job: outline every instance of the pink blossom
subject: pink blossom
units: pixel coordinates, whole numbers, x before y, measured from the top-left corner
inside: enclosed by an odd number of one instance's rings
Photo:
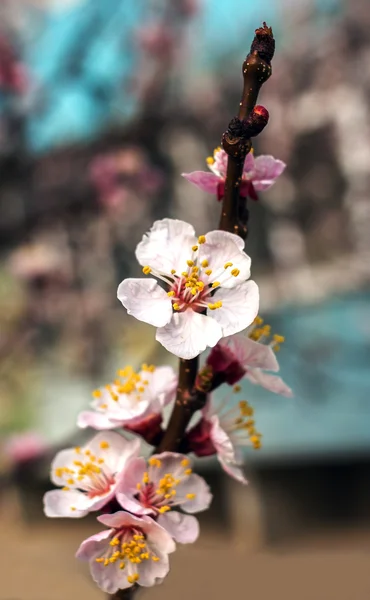
[[[42,456],[46,453],[48,447],[44,439],[36,432],[28,431],[13,435],[8,438],[5,443],[4,451],[14,463],[26,462],[26,461],[38,458]]]
[[[264,191],[270,188],[274,184],[276,180],[283,172],[286,166],[285,163],[269,155],[264,155],[254,158],[252,150],[247,156],[244,165],[242,180],[240,187],[240,196],[247,197],[258,200],[257,191]],[[227,154],[223,149],[217,148],[214,152],[214,156],[207,159],[207,164],[211,172],[197,171],[190,173],[181,174],[189,181],[205,192],[217,195],[218,200],[221,200],[224,194],[227,164]]]
[[[7,91],[17,94],[22,94],[26,91],[28,84],[28,75],[26,69],[22,63],[16,58],[14,50],[9,42],[5,37],[1,36],[0,39],[0,88]]]
[[[106,433],[99,433],[82,448],[70,448],[62,451],[57,454],[51,466],[51,481],[58,486],[63,486],[63,490],[55,490],[47,492],[44,497],[44,511],[47,517],[69,517],[76,518],[83,517],[91,511],[99,510],[115,496],[118,480],[121,473],[129,459],[138,454],[140,446],[139,438],[129,441],[118,433],[108,432]]]
[[[225,472],[238,481],[245,484],[247,483],[242,470],[243,458],[242,449],[246,446],[258,449],[261,445],[261,436],[255,429],[255,423],[253,417],[253,408],[245,401],[241,401],[235,406],[228,408],[228,398],[220,406],[214,405],[210,395],[203,411],[201,420],[187,433],[187,441],[192,452],[199,456],[208,456],[216,453],[221,465]]]
[[[177,383],[177,376],[172,367],[166,366],[156,367],[143,364],[139,372],[135,372],[131,366],[126,367],[118,372],[119,378],[112,383],[93,392],[94,399],[92,403],[93,411],[84,411],[79,414],[77,421],[78,426],[82,428],[91,427],[98,430],[113,429],[123,427],[142,434],[149,427],[158,427],[162,420],[162,409],[175,398]]]
[[[273,335],[271,343],[265,343],[270,338],[270,329],[268,325],[262,328],[256,326],[262,320],[258,317],[256,323],[247,330],[246,334],[237,334],[222,339],[211,351],[207,359],[207,364],[211,366],[213,373],[218,375],[225,382],[231,385],[235,384],[244,377],[254,384],[257,384],[272,392],[288,397],[293,397],[293,392],[279,376],[264,371],[279,372],[279,365],[274,350],[285,340],[280,335]]]
[[[192,472],[190,459],[180,454],[165,452],[158,455],[153,456],[147,461],[142,458],[134,458],[128,463],[116,492],[118,502],[127,510],[138,515],[147,515],[151,516],[172,535],[177,542],[186,543],[192,543],[197,539],[199,532],[199,524],[195,517],[183,514],[173,509],[180,508],[188,513],[194,513],[202,511],[208,508],[212,498],[210,491],[204,479]]]
[[[108,514],[98,517],[98,521],[111,528],[94,535],[83,541],[76,554],[77,558],[89,562],[90,570],[93,580],[105,593],[113,594],[119,590],[128,588],[135,584],[147,587],[160,583],[169,571],[169,562],[168,555],[176,550],[175,543],[169,533],[152,519],[146,516],[137,517],[123,511],[112,514]]]
[[[249,280],[251,259],[244,251],[244,243],[237,235],[223,231],[212,231],[197,238],[193,227],[186,222],[172,219],[164,219],[155,222],[151,229],[137,246],[136,255],[145,275],[153,275],[148,279],[126,279],[119,285],[117,296],[130,315],[157,327],[156,339],[169,351],[182,359],[192,359],[208,347],[213,347],[223,337],[241,331],[252,323],[258,311],[259,299],[258,285]],[[165,284],[159,285],[158,280]]]

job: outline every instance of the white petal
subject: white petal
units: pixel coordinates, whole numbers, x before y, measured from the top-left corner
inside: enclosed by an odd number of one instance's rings
[[[279,371],[279,365],[275,354],[270,346],[257,342],[242,334],[236,334],[220,341],[221,346],[226,345],[235,356],[238,361],[246,370],[250,367],[255,368],[259,368],[276,372]]]
[[[99,458],[103,458],[104,462],[102,468],[106,466],[109,468],[112,473],[120,472],[125,465],[129,458],[136,456],[138,454],[140,447],[140,441],[137,437],[130,441],[118,433],[112,432],[100,432],[83,448],[90,450],[92,454]]]
[[[133,316],[139,320],[150,324],[156,327],[162,327],[170,321],[172,314],[172,303],[166,292],[159,286],[153,278],[141,279],[128,278],[121,282],[118,288],[117,295],[118,298],[126,309],[128,314]]]
[[[107,430],[116,428],[116,425],[109,419],[108,415],[101,413],[89,411],[84,411],[78,414],[77,421],[77,426],[83,429],[90,427],[97,430]]]
[[[158,524],[165,528],[172,537],[179,543],[191,543],[195,542],[199,535],[199,522],[195,517],[182,514],[176,511],[172,511],[159,516],[157,520]]]
[[[81,518],[88,514],[89,510],[87,496],[82,492],[75,490],[54,490],[47,492],[44,496],[44,512],[47,517],[52,518],[60,517]]]
[[[219,458],[220,463],[225,472],[230,476],[239,482],[244,484],[248,484],[248,480],[246,479],[242,470],[239,466],[233,463],[226,462]]]
[[[162,366],[156,368],[153,372],[143,371],[140,374],[143,380],[148,380],[148,392],[151,398],[157,400],[162,407],[168,404],[175,396],[178,380],[177,374],[172,367],[166,366]]]
[[[169,570],[169,562],[168,555],[164,553],[156,551],[156,555],[159,559],[159,561],[146,560],[142,561],[142,563],[138,565],[139,581],[140,586],[146,587],[150,587],[162,581],[164,577],[168,574]]]
[[[157,330],[156,339],[170,352],[179,358],[190,359],[195,357],[205,350],[207,346],[214,347],[222,336],[222,331],[221,326],[208,316],[197,313],[191,309],[189,309],[181,313],[175,313],[171,321],[168,325]]]
[[[66,476],[65,475],[61,477],[57,475],[58,469],[62,469],[66,468],[70,469],[74,471],[75,469],[74,461],[78,459],[78,455],[73,447],[68,449],[65,449],[57,453],[51,464],[50,476],[51,480],[55,485],[64,487],[66,485],[66,479],[70,479],[70,475]],[[68,484],[69,487],[73,489],[76,486]]]
[[[257,315],[259,307],[259,292],[257,284],[253,281],[248,281],[235,288],[229,289],[218,288],[214,297],[215,301],[222,300],[222,307],[207,313],[221,325],[224,336],[228,336],[239,332],[248,327],[253,321]]]
[[[199,264],[204,260],[208,261],[208,268],[212,269],[212,273],[210,277],[210,281],[219,281],[222,287],[233,288],[250,277],[251,258],[243,251],[244,243],[239,236],[231,233],[217,230],[206,234],[206,243],[199,245]],[[231,275],[232,269],[237,269],[241,272],[236,277]],[[232,266],[225,269],[224,266],[228,262],[232,262]]]
[[[200,512],[209,508],[209,506],[212,500],[212,495],[209,487],[203,478],[196,474],[192,474],[182,481],[176,488],[177,492],[176,498],[180,500],[184,499],[183,510],[189,513],[193,513]],[[194,494],[195,498],[191,500],[186,499],[187,494]]]
[[[187,268],[186,260],[191,259],[192,250],[191,249],[197,242],[194,229],[190,224],[180,220],[166,218],[155,222],[149,232],[143,236],[142,240],[138,245],[136,251],[136,256],[139,263],[143,266],[147,265],[163,273],[169,274],[174,268],[179,274]]]
[[[268,390],[277,394],[282,395],[286,397],[293,397],[293,392],[290,387],[286,385],[284,381],[278,376],[265,373],[259,369],[255,369],[247,371],[246,377],[253,383],[259,385]]]

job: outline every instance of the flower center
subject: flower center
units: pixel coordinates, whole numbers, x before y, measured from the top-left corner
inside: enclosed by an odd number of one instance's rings
[[[112,384],[106,385],[104,389],[97,389],[92,392],[93,399],[102,400],[98,408],[105,411],[108,407],[108,404],[104,401],[106,398],[104,392],[108,392],[110,399],[119,404],[119,399],[123,396],[140,401],[149,384],[149,380],[145,378],[145,372],[152,373],[155,371],[155,366],[144,364],[141,367],[141,372],[136,372],[132,366],[128,365],[116,372],[118,377],[117,377]]]
[[[148,265],[143,267],[143,273],[147,275],[151,274],[155,277],[161,280],[166,284],[167,294],[171,298],[173,310],[178,312],[182,312],[190,308],[196,312],[200,312],[206,309],[215,310],[222,307],[222,301],[210,302],[221,283],[214,278],[221,275],[224,277],[225,271],[227,271],[227,278],[237,277],[240,273],[239,269],[233,268],[233,262],[227,261],[224,265],[223,269],[218,269],[217,273],[214,273],[207,259],[200,261],[197,253],[199,249],[199,245],[194,245],[191,249],[191,257],[187,262],[187,270],[179,274],[173,269],[170,274],[162,273],[153,269]],[[204,244],[207,238],[202,234],[198,239],[199,244]]]
[[[127,577],[128,583],[134,583],[139,580],[139,576],[134,566],[138,565],[145,561],[151,560],[155,562],[160,561],[159,557],[154,554],[146,542],[146,538],[141,530],[132,528],[124,528],[115,531],[115,535],[109,543],[109,547],[103,555],[95,559],[97,563],[101,563],[106,567],[119,562],[119,568],[123,570],[127,569],[130,573]]]
[[[275,352],[279,351],[282,343],[284,343],[285,339],[283,336],[276,334],[272,335],[271,330],[271,326],[267,324],[266,325],[261,317],[257,316],[254,321],[253,325],[248,329],[248,337],[251,339],[260,343],[268,343]]]
[[[192,474],[192,469],[188,468],[190,463],[188,459],[184,458],[181,462],[181,467],[177,473],[165,473],[158,481],[158,477],[155,471],[162,467],[162,461],[155,457],[149,458],[149,470],[143,474],[142,481],[137,483],[138,494],[135,496],[141,504],[147,508],[151,508],[161,515],[170,510],[172,506],[177,506],[195,498],[195,494],[189,493],[183,498],[177,497],[177,492],[176,487],[187,477]]]
[[[239,402],[237,407],[232,408],[223,415],[221,419],[221,426],[228,434],[235,438],[238,443],[244,445],[244,440],[249,445],[251,444],[255,450],[261,448],[261,435],[255,428],[255,420],[252,418],[254,414],[254,408],[245,400]],[[240,390],[239,386],[235,386],[235,392]]]
[[[62,489],[66,491],[70,490],[70,486],[86,492],[90,498],[104,495],[108,493],[115,482],[114,476],[104,463],[104,459],[94,456],[89,449],[82,451],[78,446],[75,450],[77,457],[73,462],[73,468],[69,467],[59,467],[54,470],[57,477],[64,478],[66,484]],[[102,450],[109,448],[109,444],[103,440],[100,444]],[[71,510],[76,510],[72,506]]]

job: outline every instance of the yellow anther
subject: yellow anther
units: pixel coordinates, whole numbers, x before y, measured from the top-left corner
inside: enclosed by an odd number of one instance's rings
[[[97,563],[102,563],[106,560],[104,558],[100,557],[101,558],[96,558],[95,561]]]
[[[56,477],[62,477],[64,473],[64,469],[62,468],[57,468],[56,467],[55,472]]]
[[[204,259],[201,264],[202,267],[204,268],[208,267],[209,263],[207,259]]]
[[[149,476],[148,472],[144,472],[143,476],[142,481],[144,484],[148,484],[149,482]]]
[[[235,385],[233,388],[234,393],[239,393],[241,390],[241,386],[239,385]]]
[[[195,277],[196,277],[199,270],[199,267],[197,266],[193,266],[192,269],[192,271]]]
[[[187,476],[192,474],[192,470],[190,467],[188,470],[187,468],[184,472],[186,476],[187,474]]]
[[[280,344],[284,342],[285,340],[284,336],[279,335],[275,334],[273,337],[274,342],[277,342],[275,343]]]
[[[62,489],[62,491],[68,491],[71,489],[67,486],[64,486]]]
[[[195,493],[188,493],[187,495],[186,493],[186,497],[188,500],[192,500],[195,499],[196,495]]]
[[[116,537],[114,538],[110,541],[110,546],[116,546],[120,545],[120,541],[119,538]]]
[[[104,459],[103,458],[99,458],[98,461],[99,464],[103,464],[104,463]]]
[[[167,291],[167,295],[170,297],[171,297],[175,296],[175,292],[172,290],[168,292]]]
[[[257,316],[256,316],[254,320],[254,324],[258,325],[262,325],[263,323],[263,319],[261,317]]]
[[[104,566],[108,566],[110,561],[109,560],[107,557],[104,561]]]
[[[195,252],[198,250],[198,245],[194,245],[193,247],[192,245],[192,251]]]
[[[158,562],[160,560],[159,557],[153,555],[152,558],[152,559],[154,562]]]
[[[187,260],[187,264],[189,267],[193,267],[194,266],[194,262],[191,260]]]
[[[95,398],[99,398],[103,395],[102,394],[101,390],[97,389],[92,392],[92,396]]]
[[[189,459],[185,458],[181,461],[181,466],[183,467],[187,467],[190,463]]]
[[[100,442],[100,448],[103,449],[108,449],[110,447],[108,442],[103,440],[103,441]]]
[[[69,507],[71,508],[71,511],[76,511],[76,507],[74,506]]]
[[[206,163],[209,165],[213,165],[215,161],[215,159],[211,156],[210,156],[206,158]]]
[[[137,490],[141,490],[141,483],[137,483],[136,486]]]
[[[150,466],[161,467],[162,464],[160,460],[159,459],[155,457],[151,457],[148,462]]]
[[[200,244],[204,244],[206,241],[206,237],[203,235],[202,235],[198,237],[198,243]]]
[[[136,572],[135,574],[127,576],[127,581],[131,584],[133,584],[139,580],[139,576]]]
[[[218,287],[219,285],[220,287],[220,282],[216,281],[217,282],[212,283],[211,287],[214,288]]]
[[[173,305],[173,309],[177,311],[181,310],[180,309],[180,305],[178,303],[174,303]]]
[[[191,293],[194,297],[198,292],[198,289],[194,287],[194,288],[191,289]]]
[[[240,274],[240,270],[236,268],[232,270],[231,273],[232,276],[236,277]]]
[[[169,511],[171,510],[170,506],[166,505],[164,506],[163,506],[159,509],[159,513],[164,514],[164,513]]]
[[[66,483],[70,485],[74,485],[75,482],[74,479],[70,478],[71,479],[68,479]]]
[[[212,274],[212,269],[206,269],[205,272],[206,275],[209,276]]]
[[[119,567],[122,571],[125,567],[125,563],[123,562],[121,562],[119,566]]]
[[[176,270],[174,269],[172,269],[171,272],[172,275],[176,274]]]
[[[233,264],[232,262],[226,262],[224,265],[224,269],[226,269],[234,265]]]
[[[143,273],[147,275],[150,274],[151,270],[152,269],[148,266],[144,266],[142,270]]]

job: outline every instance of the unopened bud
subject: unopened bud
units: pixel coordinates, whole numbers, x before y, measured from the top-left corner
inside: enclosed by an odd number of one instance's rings
[[[264,60],[269,66],[274,55],[275,49],[275,42],[272,31],[271,27],[268,27],[265,22],[264,22],[262,27],[257,29],[255,32],[255,37],[252,43],[251,48],[251,54],[257,52],[260,58]]]
[[[264,129],[268,122],[269,118],[269,113],[266,108],[260,105],[256,105],[253,109],[249,116],[243,121],[247,135],[251,137],[255,137]]]

